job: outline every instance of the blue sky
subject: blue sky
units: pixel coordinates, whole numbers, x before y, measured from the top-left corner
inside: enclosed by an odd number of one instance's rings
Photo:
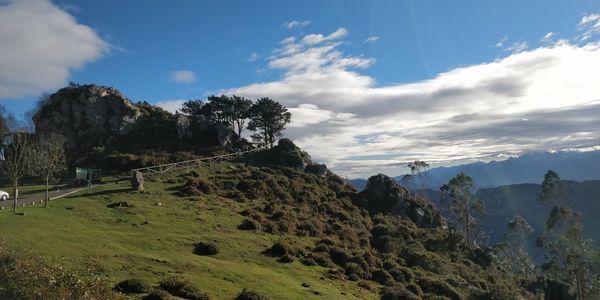
[[[567,108],[573,115],[594,105],[598,73],[585,74],[584,95],[566,92],[548,106],[534,93],[546,78],[528,68],[514,76],[510,71],[547,57],[549,74],[588,72],[585,65],[595,62],[598,50],[589,48],[598,41],[600,2],[589,1],[225,1],[68,1],[23,0],[0,2],[0,64],[6,64],[5,73],[0,70],[0,103],[18,116],[31,109],[39,95],[52,92],[71,81],[115,86],[133,101],[146,100],[172,109],[183,99],[203,98],[212,93],[236,93],[251,97],[270,96],[284,103],[295,112],[295,124],[289,128],[289,134],[317,158],[339,168],[340,173],[359,174],[373,166],[395,168],[412,158],[425,158],[445,164],[455,161],[496,159],[531,151],[594,148],[597,138],[585,135],[591,130],[590,123],[571,125],[572,119],[564,121],[571,130],[553,135],[536,131],[546,126],[531,122],[554,113],[553,118],[562,117]],[[505,140],[512,137],[521,144],[541,136],[545,142],[516,148]],[[418,148],[418,134],[423,139],[440,142]],[[442,132],[440,128],[456,124],[457,118],[463,120],[452,132]],[[556,77],[557,82],[581,82],[580,78]],[[445,106],[457,106],[456,110],[433,114]],[[489,102],[507,102],[501,111]],[[493,93],[482,93],[473,86],[484,86]],[[499,132],[497,127],[500,123],[513,131]],[[580,137],[564,142],[565,133]],[[24,20],[23,11],[37,17]],[[518,132],[535,132],[535,136],[526,136]],[[539,78],[539,85],[532,81],[528,77]],[[402,127],[393,122],[405,122]]]

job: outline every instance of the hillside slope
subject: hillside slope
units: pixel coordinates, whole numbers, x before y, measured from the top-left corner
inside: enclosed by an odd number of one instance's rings
[[[308,155],[284,139],[278,147],[240,161],[166,175],[146,181],[146,192],[131,191],[127,183],[107,184],[52,203],[50,208],[24,208],[25,216],[0,213],[0,225],[8,244],[18,250],[29,249],[51,263],[81,271],[93,264],[105,273],[109,282],[115,284],[127,279],[138,279],[157,289],[165,289],[164,280],[174,276],[182,278],[214,299],[232,299],[243,289],[248,288],[273,299],[373,299],[381,297],[388,299],[466,299],[503,299],[529,295],[511,275],[495,264],[485,250],[470,252],[450,237],[435,207],[415,197],[388,177],[381,175],[370,178],[367,189],[358,193],[325,167],[311,163]],[[145,293],[127,295],[135,299],[143,297]]]

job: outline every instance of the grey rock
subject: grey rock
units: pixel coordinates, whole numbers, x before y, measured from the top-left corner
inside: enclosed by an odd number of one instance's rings
[[[132,174],[131,185],[132,183],[132,189],[139,191],[143,191],[144,187],[144,180],[143,175],[141,172],[137,171]]]
[[[89,150],[93,145],[106,144],[116,137],[125,135],[131,131],[140,114],[140,109],[114,88],[92,85],[64,87],[52,95],[45,101],[40,109],[33,117],[37,136],[43,140],[48,140],[63,143],[68,151],[82,151]]]
[[[188,117],[189,116],[183,115],[185,114],[176,113],[176,128],[178,136],[178,137],[181,141],[181,139],[191,138],[193,134],[193,133],[190,126],[190,121]]]

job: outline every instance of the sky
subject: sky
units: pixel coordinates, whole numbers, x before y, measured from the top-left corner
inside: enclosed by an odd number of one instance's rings
[[[234,94],[250,98],[269,97],[282,103],[294,114],[285,134],[310,153],[314,160],[326,164],[339,174],[357,178],[379,172],[397,175],[405,171],[406,162],[422,159],[436,165],[450,165],[463,162],[498,160],[530,152],[547,151],[587,151],[600,149],[600,2],[587,0],[541,1],[426,1],[422,0],[366,1],[341,0],[337,1],[161,1],[157,0],[99,1],[0,0],[0,104],[20,118],[33,107],[41,95],[51,93],[71,82],[113,86],[133,101],[147,101],[174,112],[186,99],[203,99],[212,94]]]

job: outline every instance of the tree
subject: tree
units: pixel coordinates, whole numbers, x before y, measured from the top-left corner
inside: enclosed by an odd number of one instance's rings
[[[39,142],[33,146],[31,164],[32,162],[32,168],[35,174],[39,176],[44,180],[46,184],[45,203],[45,207],[48,207],[49,197],[49,181],[53,179],[58,174],[66,170],[67,165],[66,162],[66,157],[64,147],[58,143],[52,142],[45,143]]]
[[[193,116],[197,116],[202,115],[204,111],[203,106],[204,108],[205,102],[202,100],[197,99],[195,100],[189,100],[183,103],[182,105],[181,112],[187,115]]]
[[[540,197],[540,202],[554,204],[546,221],[546,236],[539,237],[538,245],[544,247],[548,252],[547,262],[542,267],[546,275],[567,283],[575,288],[577,299],[591,299],[593,293],[599,293],[593,289],[598,287],[598,282],[594,282],[591,269],[594,253],[591,241],[584,238],[583,231],[583,225],[580,219],[580,215],[565,204],[565,196],[566,192],[564,186],[556,172],[549,170],[545,175],[542,185],[542,193]]]
[[[556,172],[552,170],[548,170],[544,177],[542,184],[542,193],[540,196],[540,201],[543,203],[561,203],[564,199],[564,190],[563,185],[559,176]]]
[[[250,121],[247,128],[253,131],[258,131],[252,136],[255,140],[264,142],[264,144],[272,148],[275,141],[283,135],[282,133],[285,128],[285,125],[291,121],[291,113],[281,104],[269,98],[262,98],[257,100],[257,102],[253,104],[249,111],[249,115]]]
[[[414,177],[418,178],[420,183],[421,197],[425,199],[425,192],[427,176],[427,173],[426,173],[429,169],[429,164],[424,161],[422,161],[416,160],[416,161],[408,163],[408,167],[410,168],[411,172],[411,176]]]
[[[240,138],[242,137],[242,133],[246,127],[246,121],[249,116],[249,111],[253,104],[251,100],[240,97],[233,95],[232,99],[233,101],[233,107],[231,111],[231,118],[233,123],[233,127],[237,130],[237,133]]]
[[[4,164],[7,176],[13,184],[13,211],[16,211],[18,198],[18,185],[20,180],[29,172],[31,164],[32,144],[30,134],[26,132],[16,132],[11,135],[9,143],[6,146],[4,150],[4,157],[5,159]]]
[[[531,275],[534,269],[534,265],[528,253],[528,243],[529,237],[533,234],[534,230],[525,219],[517,215],[514,219],[509,222],[507,230],[503,237],[502,242],[495,246],[496,252],[502,265],[506,265],[511,269],[513,273],[525,276]]]
[[[483,212],[484,208],[483,202],[475,198],[471,191],[474,187],[474,182],[472,178],[461,172],[451,179],[448,183],[443,185],[440,189],[444,194],[449,194],[451,199],[449,204],[448,215],[452,219],[448,220],[452,223],[456,230],[461,231],[466,239],[469,249],[471,251],[478,233],[474,229],[478,221],[472,216],[473,212]]]

